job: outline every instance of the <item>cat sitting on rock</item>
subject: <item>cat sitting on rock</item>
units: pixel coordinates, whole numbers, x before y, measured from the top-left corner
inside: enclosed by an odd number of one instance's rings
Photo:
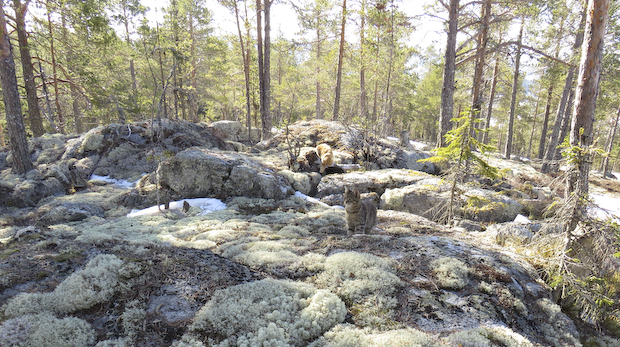
[[[345,218],[348,228],[347,235],[350,236],[354,233],[363,233],[365,234],[371,230],[376,223],[377,219],[377,209],[373,202],[367,199],[362,200],[359,191],[355,188],[349,190],[349,187],[345,187],[344,199],[345,209]]]

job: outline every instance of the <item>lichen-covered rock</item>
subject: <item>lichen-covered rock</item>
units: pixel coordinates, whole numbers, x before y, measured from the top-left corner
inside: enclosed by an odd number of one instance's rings
[[[432,219],[440,219],[445,212],[450,201],[451,184],[438,178],[431,178],[420,180],[414,184],[402,188],[388,189],[381,197],[380,208],[405,211]],[[481,222],[503,222],[513,220],[521,211],[522,206],[514,200],[501,194],[486,189],[473,189],[465,185],[457,185],[453,207],[455,215],[468,219]]]
[[[258,197],[268,199],[281,199],[293,194],[293,190],[287,180],[270,169],[252,160],[245,156],[230,152],[211,151],[204,148],[190,148],[161,163],[159,168],[160,184],[171,189],[175,193],[185,198],[202,197],[226,198],[234,196]]]
[[[361,193],[372,192],[382,195],[387,189],[407,186],[428,178],[433,177],[425,173],[417,171],[401,169],[387,169],[383,170],[379,170],[341,174],[328,175],[323,177],[318,187],[318,192],[317,196],[321,198],[333,195],[344,193],[345,186],[354,187],[358,189]]]
[[[241,142],[248,142],[248,132],[247,127],[240,122],[236,121],[222,120],[211,123],[210,126],[215,130],[214,134],[224,140],[230,141]],[[261,131],[257,128],[252,128],[251,133],[251,142],[255,143],[260,141]]]
[[[526,224],[518,222],[506,222],[504,223],[498,223],[490,225],[484,233],[484,235],[492,239],[496,243],[503,246],[508,244],[515,245],[524,245],[530,242],[535,233],[541,229],[541,225],[536,223],[530,223]]]
[[[34,180],[18,178],[14,180],[4,180],[0,181],[0,205],[19,207],[21,208],[34,206],[42,199],[49,196],[57,196],[65,194],[65,187],[60,181],[55,178],[51,178]]]
[[[54,206],[47,205],[39,209],[36,213],[43,213],[38,219],[39,225],[51,225],[69,222],[79,221],[94,216],[102,218],[104,217],[104,211],[102,207],[96,205],[85,203],[68,203],[60,205]]]
[[[396,168],[401,168],[423,172],[431,174],[437,174],[437,169],[434,163],[427,162],[420,162],[420,160],[429,158],[432,156],[425,152],[419,150],[413,149],[403,149],[398,151],[398,158],[394,166]]]
[[[289,170],[282,170],[277,173],[281,175],[287,179],[289,183],[295,191],[298,191],[306,195],[312,196],[316,195],[318,185],[321,181],[321,177],[319,173],[309,173],[293,172]]]

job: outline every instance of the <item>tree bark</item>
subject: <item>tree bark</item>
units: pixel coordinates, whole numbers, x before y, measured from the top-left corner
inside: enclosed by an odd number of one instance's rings
[[[617,112],[616,118],[612,127],[610,130],[610,133],[608,137],[605,150],[607,153],[607,155],[603,157],[600,170],[604,178],[607,177],[608,169],[609,157],[611,154],[618,124],[620,117],[620,106]]]
[[[562,124],[567,124],[566,118],[570,117],[569,100],[574,78],[576,67],[569,67],[562,95],[557,109],[555,123],[546,148],[541,172],[546,173],[557,170],[559,166],[552,163],[553,162],[557,148],[563,138],[563,135],[561,138]],[[574,61],[578,55],[578,50],[581,48],[584,36],[584,29],[586,22],[586,10],[584,7],[578,31],[575,37],[575,42],[573,46],[573,51],[572,60]]]
[[[542,125],[541,135],[539,143],[539,149],[537,157],[539,159],[543,159],[545,150],[547,135],[547,131],[550,111],[553,94],[553,92],[555,81],[553,78],[548,90],[546,102],[545,111],[543,118]]]
[[[14,7],[16,15],[16,31],[17,31],[24,82],[28,107],[28,119],[30,127],[34,137],[39,137],[45,133],[42,121],[42,118],[39,106],[33,67],[29,47],[25,21],[29,0],[26,0],[22,5],[19,0],[13,0]]]
[[[257,28],[257,53],[258,63],[259,85],[259,113],[262,121],[263,121],[265,100],[265,91],[264,68],[263,43],[262,24],[262,5],[261,0],[256,0],[257,14],[256,22]],[[263,126],[263,135],[265,131]]]
[[[47,5],[47,11],[48,27],[50,38],[50,51],[52,62],[52,67],[53,81],[56,111],[58,118],[58,127],[60,132],[64,134],[65,132],[65,122],[64,115],[61,108],[60,104],[60,100],[58,84],[56,54],[54,45],[54,41],[52,25],[51,16],[51,11],[49,3]]]
[[[248,142],[251,142],[251,112],[250,89],[250,76],[249,69],[250,71],[249,56],[249,44],[248,42],[247,54],[240,25],[239,13],[237,3],[236,1],[233,1],[237,27],[240,44],[241,54],[243,63],[245,82],[246,109],[246,123],[248,134]]]
[[[487,110],[486,118],[485,123],[485,127],[484,127],[486,131],[484,131],[482,141],[484,144],[488,144],[489,133],[491,116],[493,107],[494,99],[496,91],[496,87],[498,79],[499,71],[499,57],[497,52],[496,55],[494,67],[494,71],[489,98],[489,102]]]
[[[335,92],[335,99],[333,111],[332,120],[335,121],[339,119],[340,105],[341,83],[342,74],[342,70],[344,51],[345,36],[346,14],[346,0],[343,0],[342,18],[341,22],[340,39],[339,51],[337,73],[337,78]]]
[[[456,67],[456,39],[458,31],[459,5],[459,0],[450,0],[447,43],[444,60],[445,60],[443,79],[443,85],[441,95],[441,105],[437,143],[437,147],[444,147],[446,142],[444,137],[450,129],[450,122],[453,117],[454,101],[454,79]]]
[[[264,89],[264,107],[262,107],[264,112],[263,117],[263,140],[272,138],[272,134],[271,130],[273,125],[273,121],[270,108],[271,94],[271,85],[270,62],[271,53],[270,24],[270,14],[271,0],[264,0],[264,21],[265,25],[264,32],[264,63],[263,67]]]
[[[10,147],[13,157],[12,166],[15,173],[25,173],[33,168],[28,149],[28,145],[21,110],[20,98],[18,90],[14,61],[3,6],[3,2],[0,2],[0,77],[2,88],[5,110],[8,136],[10,137]]]
[[[567,239],[571,241],[571,233],[575,228],[585,208],[585,201],[588,197],[589,171],[591,163],[591,156],[588,148],[593,142],[593,124],[600,77],[600,71],[604,41],[609,9],[609,0],[589,0],[588,5],[588,14],[582,47],[578,83],[575,94],[575,102],[570,134],[570,145],[577,150],[572,153],[575,157],[573,161],[573,166],[569,170],[569,178],[567,184],[567,192],[574,192],[577,202],[567,227]]]
[[[360,15],[361,19],[360,32],[360,110],[359,114],[361,121],[365,123],[369,121],[368,116],[366,87],[365,74],[366,66],[364,45],[365,39],[364,37],[365,33],[365,21],[366,17],[365,8],[366,3],[365,0],[362,0],[361,5],[361,10]]]
[[[519,86],[520,61],[521,57],[522,40],[524,25],[525,21],[523,19],[522,22],[518,40],[518,43],[515,61],[515,68],[514,73],[512,90],[510,111],[509,122],[507,130],[506,144],[505,149],[504,155],[506,159],[511,159],[513,140],[513,133],[515,113],[516,103],[516,98]]]
[[[471,111],[474,115],[475,118],[479,117],[481,109],[481,97],[482,79],[485,62],[486,47],[488,40],[488,30],[490,19],[492,0],[485,0],[482,11],[482,21],[479,35],[478,36],[478,45],[476,54],[477,60],[474,73],[474,77],[472,91],[472,102]]]

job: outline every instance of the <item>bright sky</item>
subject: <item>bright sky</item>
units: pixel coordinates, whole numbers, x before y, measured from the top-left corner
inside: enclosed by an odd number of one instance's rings
[[[408,43],[412,46],[424,47],[433,46],[442,50],[445,45],[445,35],[441,21],[430,17],[424,17],[419,20],[412,21],[418,27]],[[286,3],[276,3],[272,5],[271,14],[272,37],[277,37],[280,32],[286,39],[292,39],[300,30],[297,21],[297,16],[293,9]],[[236,34],[237,30],[234,16],[230,11],[222,6],[215,0],[206,0],[207,7],[214,13],[214,25],[216,28],[216,34]],[[399,4],[399,8],[409,16],[421,16],[424,12],[424,5],[433,0],[402,0]],[[142,3],[151,9],[146,15],[153,23],[157,18],[160,23],[163,19],[162,7],[168,6],[169,1],[153,0],[143,0]]]

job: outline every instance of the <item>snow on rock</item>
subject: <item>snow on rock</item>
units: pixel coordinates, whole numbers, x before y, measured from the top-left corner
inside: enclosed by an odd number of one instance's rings
[[[172,211],[174,209],[181,210],[183,207],[183,202],[188,202],[190,206],[195,207],[202,209],[202,212],[198,214],[205,214],[216,211],[222,210],[226,208],[226,204],[221,201],[222,200],[211,198],[195,198],[193,199],[186,199],[178,201],[174,201],[170,202],[169,207]],[[161,210],[165,208],[163,204],[159,206],[153,206],[145,209],[139,210],[133,210],[125,216],[129,218],[147,215],[152,215],[156,214]]]

